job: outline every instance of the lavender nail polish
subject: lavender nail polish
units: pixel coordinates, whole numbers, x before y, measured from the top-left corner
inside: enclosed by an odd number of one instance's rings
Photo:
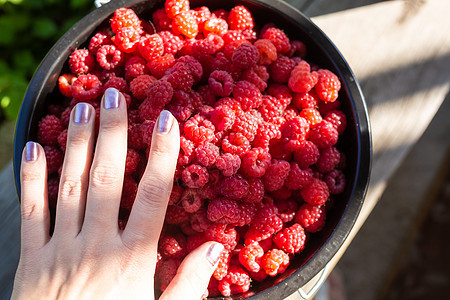
[[[211,263],[211,265],[215,266],[221,255],[224,249],[224,247],[222,244],[218,243],[214,243],[208,250],[206,256],[207,260]]]
[[[73,121],[77,124],[84,124],[88,123],[91,114],[91,110],[89,105],[85,103],[79,103],[75,106],[74,110],[75,109],[73,117]]]
[[[36,160],[38,156],[38,148],[37,143],[33,142],[29,141],[31,142],[27,142],[25,149],[25,160],[28,162],[32,162]]]
[[[113,88],[109,88],[105,91],[104,98],[104,108],[107,109],[115,109],[119,107],[119,99],[120,97],[119,92],[117,89]]]
[[[165,110],[163,110],[160,114],[158,120],[158,126],[157,128],[160,133],[168,133],[170,130],[173,124],[173,116],[169,111]]]

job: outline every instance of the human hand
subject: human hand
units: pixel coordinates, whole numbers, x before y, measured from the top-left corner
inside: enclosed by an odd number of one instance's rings
[[[21,237],[22,241],[21,256],[14,284],[12,299],[154,299],[154,278],[158,243],[171,190],[179,149],[179,127],[174,117],[164,110],[159,117],[154,130],[148,165],[140,182],[136,199],[127,224],[123,231],[118,228],[118,216],[127,148],[127,112],[125,98],[116,90],[111,88],[106,91],[101,103],[100,124],[98,138],[94,146],[95,111],[91,105],[78,103],[72,111],[68,133],[67,147],[60,182],[54,230],[53,235],[49,236],[50,222],[46,184],[46,160],[43,148],[38,143],[28,142],[24,150],[21,167],[21,208],[22,220]],[[220,243],[207,242],[189,254],[180,266],[177,274],[160,299],[200,299],[205,291],[223,248]]]

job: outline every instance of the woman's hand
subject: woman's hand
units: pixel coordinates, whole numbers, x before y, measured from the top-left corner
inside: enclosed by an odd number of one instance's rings
[[[158,243],[172,186],[179,148],[179,127],[174,117],[167,111],[163,111],[156,122],[148,164],[139,185],[137,196],[126,227],[123,231],[118,228],[118,217],[127,148],[127,112],[125,98],[115,89],[111,88],[106,91],[101,103],[100,124],[97,142],[94,142],[95,110],[88,104],[78,103],[72,111],[68,133],[67,147],[60,181],[54,231],[53,235],[49,237],[50,223],[46,184],[46,162],[44,150],[39,144],[30,142],[25,146],[21,167],[21,186],[22,240],[21,257],[14,284],[13,299],[154,299],[154,278]],[[200,299],[205,291],[223,248],[222,244],[207,242],[186,256],[176,276],[161,297],[165,299]]]

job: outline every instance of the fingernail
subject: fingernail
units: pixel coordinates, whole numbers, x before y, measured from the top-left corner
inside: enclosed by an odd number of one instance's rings
[[[158,126],[157,128],[160,133],[168,133],[170,130],[173,124],[173,116],[169,111],[165,110],[163,110],[160,114],[158,120]]]
[[[119,99],[120,97],[119,92],[117,89],[113,88],[109,88],[105,91],[104,98],[104,108],[107,109],[115,109],[119,107]]]
[[[218,243],[213,243],[215,244],[211,245],[207,252],[206,256],[207,260],[211,263],[212,266],[215,266],[219,259],[224,249],[224,247],[222,244]]]
[[[27,142],[25,150],[25,160],[28,162],[32,162],[36,160],[38,155],[38,148],[37,143],[33,142],[29,141],[31,142]]]
[[[91,114],[91,110],[89,105],[85,103],[78,103],[75,107],[74,116],[74,120],[73,121],[78,124],[84,124],[88,123]]]

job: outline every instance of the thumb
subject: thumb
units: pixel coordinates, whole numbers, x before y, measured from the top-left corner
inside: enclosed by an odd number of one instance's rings
[[[178,269],[177,273],[169,285],[161,296],[159,300],[178,299],[188,299],[197,300],[201,299],[208,286],[211,277],[218,263],[220,257],[224,248],[222,244],[214,242],[208,242],[203,244],[188,255],[183,261]]]

